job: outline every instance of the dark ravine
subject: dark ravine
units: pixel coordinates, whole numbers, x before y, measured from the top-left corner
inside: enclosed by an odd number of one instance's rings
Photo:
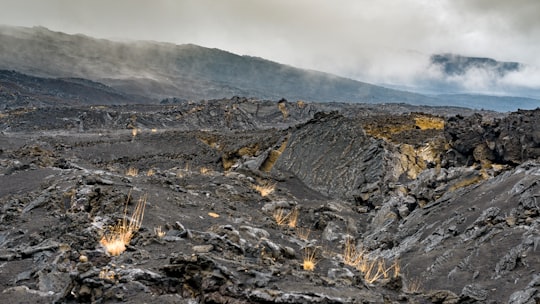
[[[540,196],[540,109],[502,114],[454,108],[434,108],[394,104],[379,105],[272,101],[238,98],[157,105],[87,105],[7,109],[0,111],[0,296],[14,303],[142,302],[153,303],[491,303],[534,304],[540,302],[540,208],[537,201]],[[106,229],[123,217],[126,201],[130,211],[144,194],[148,198],[142,224],[129,243],[125,252],[113,257],[99,243]],[[399,274],[373,280],[360,269],[347,264],[344,254],[347,243],[388,268],[399,264]],[[294,227],[277,224],[275,217],[299,212]],[[317,259],[314,271],[303,269],[303,259],[311,254]],[[263,197],[254,187],[275,184],[275,191]],[[138,174],[126,175],[129,168],[138,169]],[[165,233],[158,237],[158,226]]]

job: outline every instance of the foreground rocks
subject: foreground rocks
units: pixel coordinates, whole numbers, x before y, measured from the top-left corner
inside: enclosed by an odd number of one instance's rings
[[[0,113],[0,275],[1,297],[15,303],[137,302],[160,303],[537,303],[540,298],[540,210],[537,202],[540,195],[537,129],[538,111],[521,111],[503,116],[486,113],[456,116],[455,109],[409,108],[403,105],[349,105],[259,101],[236,98],[227,100],[159,106],[91,108],[50,108],[22,109]],[[141,227],[134,234],[123,253],[112,257],[99,242],[105,233],[133,210],[137,201],[146,195],[147,201]],[[360,261],[372,266],[369,272]]]

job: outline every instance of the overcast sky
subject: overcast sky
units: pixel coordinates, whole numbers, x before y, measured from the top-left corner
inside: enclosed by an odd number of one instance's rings
[[[178,44],[190,43],[227,50],[238,54],[256,56],[291,65],[334,73],[370,82],[398,83],[424,72],[427,57],[434,53],[450,52],[464,55],[488,57],[504,61],[516,61],[540,67],[540,0],[287,0],[146,0],[96,0],[88,1],[66,0],[0,0],[0,23],[9,25],[32,26],[41,25],[57,31],[81,33],[100,38],[165,41]],[[525,82],[539,79],[537,68],[527,72],[531,75],[515,75],[508,81]]]

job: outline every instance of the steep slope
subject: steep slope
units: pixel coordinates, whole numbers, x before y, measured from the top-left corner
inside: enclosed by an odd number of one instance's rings
[[[188,99],[209,99],[235,95],[274,99],[286,98],[292,100],[367,102],[375,103],[390,102],[406,102],[412,104],[438,104],[436,99],[417,94],[388,89],[320,72],[304,70],[258,58],[237,55],[216,49],[210,49],[194,45],[178,45],[150,42],[117,42],[92,38],[81,35],[70,35],[50,31],[44,28],[24,28],[0,27],[0,68],[15,70],[33,75],[53,77],[81,77],[100,82],[129,93],[148,96],[159,99],[172,96]]]

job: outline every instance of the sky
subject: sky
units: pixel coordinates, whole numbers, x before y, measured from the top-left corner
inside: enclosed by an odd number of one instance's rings
[[[475,70],[455,82],[479,88],[506,85],[539,87],[540,79],[540,0],[270,0],[146,0],[0,0],[0,24],[22,26],[44,26],[52,30],[73,34],[80,33],[95,37],[119,40],[151,40],[180,44],[189,43],[226,50],[237,54],[255,56],[299,67],[327,72],[367,82],[412,85],[415,80],[427,77],[442,77],[428,67],[429,55],[439,53],[453,53],[469,56],[488,57],[503,61],[517,61],[527,65],[523,70],[499,80]]]

